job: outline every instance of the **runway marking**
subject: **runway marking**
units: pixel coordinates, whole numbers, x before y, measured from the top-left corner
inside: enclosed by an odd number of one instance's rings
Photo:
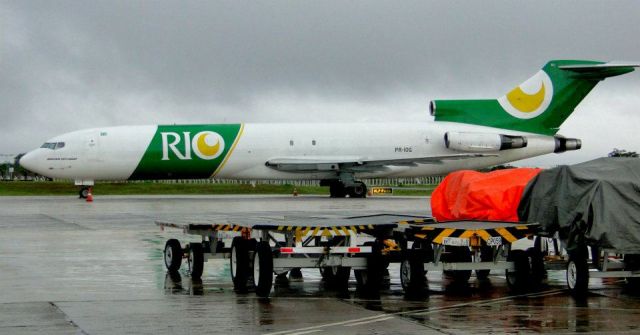
[[[317,330],[302,331],[304,332],[289,333],[289,335],[300,335],[313,333],[325,331],[322,329],[315,329]]]
[[[388,316],[390,314],[379,314],[379,315],[349,320],[331,323],[320,325],[302,328],[282,331],[272,333],[264,334],[267,335],[294,334],[297,332],[312,330],[320,330],[323,328],[343,325],[352,323],[354,322],[370,320]]]
[[[370,323],[383,321],[388,320],[393,318],[393,316],[391,316],[384,318],[380,318],[368,321],[363,321],[350,324],[346,324],[343,326],[347,327],[351,327],[366,324]]]
[[[265,334],[266,335],[280,335],[284,334],[291,335],[306,331],[315,330],[319,331],[324,328],[339,326],[354,326],[360,324],[364,324],[373,322],[384,321],[395,318],[393,316],[412,315],[425,315],[435,313],[446,310],[475,305],[481,306],[483,305],[499,303],[517,298],[532,297],[532,298],[546,296],[555,295],[566,291],[566,289],[555,289],[557,290],[552,290],[527,294],[516,295],[486,300],[463,303],[437,308],[431,308],[420,310],[398,312],[381,314],[373,316],[331,323],[314,326]]]

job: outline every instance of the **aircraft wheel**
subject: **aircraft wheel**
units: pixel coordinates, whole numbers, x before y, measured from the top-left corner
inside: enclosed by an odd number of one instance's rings
[[[340,182],[332,182],[330,185],[330,197],[333,198],[342,198],[346,197],[347,193],[347,191],[344,185]]]
[[[170,239],[165,243],[164,254],[164,259],[166,268],[170,272],[177,272],[181,265],[183,253],[180,243],[177,239]]]
[[[192,279],[200,279],[202,275],[203,271],[204,261],[204,255],[202,243],[190,243],[189,248],[188,259],[189,273]]]
[[[350,198],[366,198],[367,193],[367,189],[366,185],[362,182],[357,182],[355,185],[348,188],[348,193]]]
[[[240,237],[234,237],[232,241],[230,264],[230,271],[235,290],[241,292],[246,292],[247,288],[247,282],[249,274],[249,256],[248,241]]]
[[[86,199],[88,197],[89,191],[89,187],[87,186],[82,186],[79,191],[79,198],[82,199]]]
[[[514,263],[514,270],[506,270],[506,280],[509,287],[512,291],[517,292],[521,292],[527,289],[527,282],[529,278],[530,272],[529,260],[527,255],[525,251],[521,250],[511,250],[507,258],[507,260]]]
[[[253,279],[256,290],[256,294],[260,297],[268,297],[270,293],[273,283],[273,256],[271,248],[268,242],[262,241],[257,243],[253,261]]]
[[[581,298],[586,297],[588,290],[588,286],[589,274],[587,260],[587,252],[586,247],[579,247],[576,249],[569,253],[569,260],[567,264],[566,279],[567,277],[567,284],[571,293],[574,297]]]
[[[480,250],[480,258],[481,262],[493,262],[493,248],[489,246],[482,246]],[[486,269],[484,270],[475,270],[476,275],[476,279],[483,280],[487,279],[490,273],[490,270]]]

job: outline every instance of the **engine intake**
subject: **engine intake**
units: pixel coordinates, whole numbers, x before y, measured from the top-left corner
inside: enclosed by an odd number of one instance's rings
[[[499,134],[483,133],[461,132],[446,132],[444,138],[446,147],[453,150],[465,152],[492,152],[504,150],[522,148],[526,147],[528,143],[526,137]]]

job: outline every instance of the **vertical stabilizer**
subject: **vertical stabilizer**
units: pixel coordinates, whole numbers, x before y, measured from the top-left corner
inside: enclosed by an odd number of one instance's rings
[[[576,107],[595,86],[600,81],[606,78],[632,72],[638,64],[607,63],[595,61],[567,60],[555,60],[549,62],[539,71],[523,83],[519,85],[500,98],[492,100],[433,100],[430,106],[431,112],[435,117],[435,121],[445,121],[479,125],[549,135],[555,134],[562,123],[566,120]]]

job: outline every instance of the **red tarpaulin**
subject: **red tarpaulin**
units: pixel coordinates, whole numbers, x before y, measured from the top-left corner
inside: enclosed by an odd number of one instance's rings
[[[439,221],[468,220],[508,221],[518,222],[517,208],[522,194],[528,182],[539,173],[542,169],[523,168],[500,170],[484,173],[468,170],[459,171],[449,174],[434,191],[431,198],[432,215]]]

